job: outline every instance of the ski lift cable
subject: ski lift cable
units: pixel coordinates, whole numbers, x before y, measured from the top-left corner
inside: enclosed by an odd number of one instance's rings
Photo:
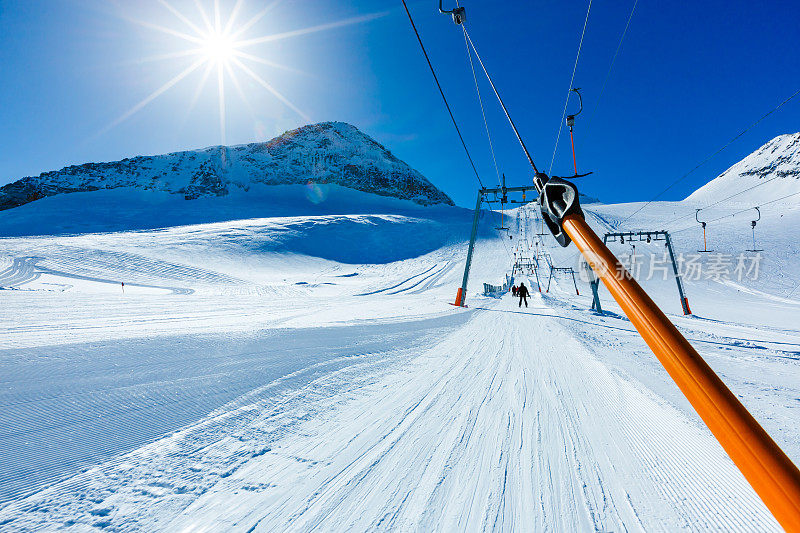
[[[485,109],[475,70],[474,65],[464,24],[462,22],[461,26],[464,31],[464,37],[466,50],[469,61],[479,103],[489,146],[498,182],[500,182],[500,174],[493,145],[492,139],[486,116]],[[457,7],[460,7],[460,2],[457,0],[456,3]]]
[[[717,201],[697,210],[698,211],[702,211],[718,205],[727,201],[735,197],[750,191],[754,189],[764,185],[776,179],[781,176],[775,176],[748,188]],[[691,216],[691,212],[689,214],[678,217],[664,224],[666,226],[670,226],[676,222]]]
[[[690,170],[677,179],[642,206],[626,217],[620,224],[620,226],[647,207],[676,185],[685,179],[695,171],[724,150],[743,135],[782,107],[794,98],[800,93],[800,88],[791,95],[771,110],[740,132],[720,148],[708,156]]]
[[[405,0],[401,0],[406,12],[419,44],[436,84],[462,145],[479,184],[483,188],[485,188],[462,135],[442,88],[420,36],[411,14]]]
[[[515,124],[512,119],[508,110],[499,94],[499,93],[480,56],[474,43],[465,27],[464,28],[464,32],[471,47],[483,71],[487,78],[500,105],[503,110],[508,121],[529,163],[536,174],[540,174]]]
[[[586,129],[587,130],[586,135],[588,136],[595,115],[600,103],[601,98],[603,94],[618,56],[627,33],[633,16],[639,0],[635,0],[629,15],[624,29],[622,33],[608,70],[596,100],[596,104],[589,118]]]
[[[560,121],[550,165],[548,170],[548,174],[552,174],[552,169],[559,142],[560,136],[563,126],[570,94],[573,87],[574,80],[581,52],[588,21],[593,0],[589,0],[589,2],[583,27],[581,34],[578,48],[571,78],[568,87],[567,95],[565,101],[564,107]]]
[[[727,218],[749,211],[755,207],[760,208],[764,206],[769,205],[794,196],[800,195],[800,191],[798,191],[767,202],[762,203],[755,206],[743,209],[731,214],[722,216],[711,220],[709,222],[713,222],[721,220]]]
[[[478,182],[481,188],[485,188],[466,144],[460,130],[450,106],[444,93],[438,78],[420,36],[415,23],[405,0],[401,0],[405,9],[408,18],[427,63],[452,122],[456,131]],[[504,248],[506,249],[506,253],[510,256],[507,246],[503,238]],[[494,209],[490,209],[491,216],[495,217]],[[491,202],[487,199],[487,203],[491,206]]]
[[[464,38],[467,56],[469,61],[474,82],[484,124],[487,138],[493,162],[499,184],[500,179],[500,175],[492,140],[485,112],[484,105],[478,83],[471,52],[465,30],[462,23],[462,29],[464,29]]]
[[[707,224],[735,216],[742,213],[752,210],[754,208],[760,208],[794,196],[800,195],[800,191],[798,191],[767,202],[762,203],[755,206],[743,209],[730,214],[726,215],[713,219],[707,221]],[[671,233],[676,233],[686,231],[693,228],[689,227],[674,231]]]

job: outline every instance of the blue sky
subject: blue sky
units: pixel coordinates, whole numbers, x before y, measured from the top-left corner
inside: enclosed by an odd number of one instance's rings
[[[594,0],[574,85],[582,88],[586,109],[575,125],[579,170],[596,172],[580,183],[581,191],[609,202],[647,200],[800,87],[800,62],[798,58],[800,7],[797,2],[702,1],[669,3],[640,0],[604,94],[597,98],[633,2]],[[221,143],[217,80],[213,74],[198,94],[203,68],[194,71],[130,117],[116,124],[120,117],[193,62],[190,56],[149,62],[141,59],[187,49],[186,41],[147,26],[151,24],[191,33],[190,28],[157,0],[118,1],[82,0],[5,0],[0,3],[0,183],[73,164],[202,147]],[[247,52],[285,68],[250,62],[246,64],[312,121],[339,120],[353,123],[378,140],[465,206],[473,204],[476,183],[398,0],[282,0],[244,34],[248,39],[348,21],[352,23],[254,45]],[[468,11],[468,28],[540,167],[549,165],[588,2],[498,2],[462,0]],[[485,183],[496,183],[461,30],[436,11],[436,0],[408,2]],[[241,70],[236,75],[247,104],[226,77],[225,141],[229,144],[263,141],[307,121]],[[800,130],[800,96],[753,129],[664,197],[680,199],[774,136]],[[530,183],[530,171],[484,80],[479,78],[501,170],[512,184]],[[567,136],[561,138],[553,172],[566,175],[573,171]],[[168,0],[192,25],[203,26],[193,0]],[[268,4],[261,0],[243,0],[237,21],[244,22]],[[237,0],[219,0],[223,21]],[[213,16],[213,0],[200,1]]]

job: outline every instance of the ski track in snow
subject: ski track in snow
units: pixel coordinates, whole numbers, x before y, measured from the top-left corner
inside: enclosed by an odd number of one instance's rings
[[[2,320],[0,404],[0,530],[153,531],[513,531],[778,531],[778,525],[612,302],[603,317],[587,313],[589,290],[576,297],[570,280],[547,295],[533,294],[530,308],[519,308],[515,301],[480,298],[474,292],[482,281],[496,282],[507,269],[505,243],[482,239],[477,245],[469,312],[447,306],[462,275],[464,246],[446,247],[416,258],[379,265],[345,265],[274,253],[261,262],[213,244],[224,224],[217,224],[203,249],[201,225],[190,228],[196,252],[183,258],[174,249],[178,231],[141,233],[141,242],[121,246],[115,234],[48,240],[7,239],[0,278],[8,314]],[[672,319],[795,460],[800,458],[797,430],[800,329],[708,316]],[[706,294],[742,293],[741,284],[686,285],[699,310],[712,309]],[[796,301],[749,289],[746,296],[769,311],[796,309]],[[574,251],[551,249],[554,264],[570,264]],[[674,287],[656,288],[656,296],[672,303]],[[111,292],[120,277],[134,293]],[[609,217],[600,213],[593,222],[607,226]],[[157,259],[144,246],[166,251]]]
[[[441,327],[442,319],[413,322],[413,327],[386,325],[369,325],[357,327],[286,330],[268,330],[260,334],[230,337],[212,336],[185,336],[148,340],[90,343],[30,350],[10,350],[3,352],[4,374],[0,384],[14,384],[15,392],[0,392],[0,489],[0,501],[16,498],[81,466],[96,464],[194,421],[220,405],[259,387],[264,382],[286,381],[288,375],[295,375],[291,382],[295,387],[310,375],[339,366],[353,354],[378,353],[391,343],[413,344],[432,328]],[[37,464],[33,473],[23,467],[27,464]],[[448,318],[448,324],[458,317]]]

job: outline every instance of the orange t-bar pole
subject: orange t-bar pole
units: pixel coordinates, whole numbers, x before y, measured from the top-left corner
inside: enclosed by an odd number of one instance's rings
[[[776,519],[787,532],[800,532],[800,471],[746,409],[610,251],[580,215],[570,214],[563,219],[562,226],[640,334],[685,396]]]
[[[570,129],[570,133],[572,152],[574,165],[575,173],[576,177],[578,173],[577,168],[577,164],[576,160],[574,143],[573,130],[571,126]]]

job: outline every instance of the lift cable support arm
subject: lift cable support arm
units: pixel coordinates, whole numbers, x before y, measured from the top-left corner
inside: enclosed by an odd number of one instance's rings
[[[580,107],[577,113],[568,115],[566,119],[566,122],[569,128],[573,160],[575,173],[575,177],[578,177],[577,162],[576,163],[575,147],[573,129],[575,118],[583,111],[582,97],[580,93],[580,88],[573,88],[569,91],[577,94],[579,99]]]
[[[697,251],[703,253],[708,253],[713,251],[707,249],[707,243],[706,230],[707,222],[699,220],[699,212],[703,209],[696,209],[696,222],[700,223],[703,231],[704,249]]]
[[[761,215],[759,207],[755,206],[754,208],[757,212],[758,217],[751,221],[752,236],[753,248],[745,251],[754,252],[760,252],[765,250],[756,248],[755,233],[755,229],[757,222],[761,220]]]
[[[439,12],[443,14],[449,14],[453,17],[453,22],[457,25],[462,25],[466,20],[465,7],[456,7],[450,10],[443,9],[443,0],[440,0],[439,5]]]

